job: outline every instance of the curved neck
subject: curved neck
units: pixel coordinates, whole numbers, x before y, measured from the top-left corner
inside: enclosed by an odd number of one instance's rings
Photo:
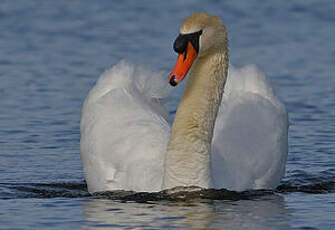
[[[211,187],[210,159],[211,147],[211,142],[216,118],[226,80],[228,65],[228,50],[224,49],[223,51],[210,54],[198,58],[192,67],[187,81],[185,90],[177,111],[173,125],[166,155],[163,188],[171,188],[177,186],[198,186],[207,188]]]

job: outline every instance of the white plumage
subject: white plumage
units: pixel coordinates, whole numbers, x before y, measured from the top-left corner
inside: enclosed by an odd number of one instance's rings
[[[162,189],[165,156],[170,133],[170,127],[167,121],[167,112],[158,100],[167,96],[170,89],[163,73],[156,73],[140,68],[136,68],[132,65],[125,62],[121,62],[103,73],[88,95],[83,106],[81,122],[81,140],[80,147],[86,181],[90,192],[111,190],[158,191]],[[240,69],[229,67],[229,74],[215,126],[212,144],[212,166],[211,170],[214,188],[226,188],[239,191],[248,189],[275,188],[284,174],[287,152],[287,113],[283,104],[275,97],[270,83],[266,76],[254,66],[247,66]]]

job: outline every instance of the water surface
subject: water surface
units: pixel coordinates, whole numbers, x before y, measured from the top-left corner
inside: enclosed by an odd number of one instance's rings
[[[208,228],[227,229],[333,229],[335,222],[335,77],[335,46],[334,39],[335,5],[332,0],[318,1],[232,1],[153,1],[73,1],[5,0],[0,2],[0,109],[0,229],[118,229],[122,228],[159,229]],[[289,140],[289,153],[286,177],[276,191],[252,191],[241,194],[224,191],[205,191],[172,197],[165,194],[135,194],[123,192],[89,195],[83,178],[79,150],[79,126],[81,105],[89,90],[103,70],[123,59],[156,70],[171,71],[176,57],[172,49],[172,43],[178,33],[178,25],[193,11],[206,11],[222,18],[229,31],[231,63],[236,66],[255,63],[271,78],[277,94],[287,107],[290,121]],[[168,107],[172,116],[182,91],[180,86]]]

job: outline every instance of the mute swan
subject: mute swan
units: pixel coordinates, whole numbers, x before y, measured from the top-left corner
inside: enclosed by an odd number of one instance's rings
[[[274,95],[270,84],[265,76],[255,66],[248,66],[241,69],[229,68],[229,76],[225,87],[228,68],[228,44],[226,28],[218,17],[202,13],[193,13],[180,26],[180,34],[174,44],[174,49],[179,55],[175,67],[167,79],[172,86],[177,85],[190,72],[172,127],[167,122],[167,112],[157,99],[165,96],[166,88],[158,74],[147,72],[123,62],[104,72],[89,93],[83,105],[80,129],[81,133],[80,150],[83,163],[83,169],[89,192],[112,190],[157,191],[178,186],[198,186],[206,188],[224,188],[240,191],[250,189],[271,189],[277,186],[284,174],[287,154],[287,113],[285,107]]]

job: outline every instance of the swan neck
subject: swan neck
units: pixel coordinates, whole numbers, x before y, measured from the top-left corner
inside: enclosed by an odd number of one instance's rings
[[[226,80],[228,65],[228,50],[223,51],[205,55],[205,57],[199,57],[191,68],[186,85],[184,93],[179,105],[172,128],[165,161],[164,187],[169,188],[177,186],[198,186],[207,188],[211,187],[210,158],[211,148],[211,144],[216,117],[221,100],[224,87]]]

